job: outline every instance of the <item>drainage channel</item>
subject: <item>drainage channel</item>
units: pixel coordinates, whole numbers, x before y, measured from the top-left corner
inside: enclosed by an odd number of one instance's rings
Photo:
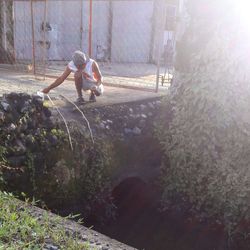
[[[159,195],[153,185],[150,185],[142,181],[140,178],[132,177],[123,181],[113,189],[112,196],[117,209],[117,215],[116,219],[109,220],[104,224],[93,222],[93,219],[85,222],[94,229],[108,236],[138,249],[151,250],[199,250],[224,249],[224,241],[222,228],[214,227],[207,223],[201,223],[178,211],[170,211],[163,213],[159,211]]]

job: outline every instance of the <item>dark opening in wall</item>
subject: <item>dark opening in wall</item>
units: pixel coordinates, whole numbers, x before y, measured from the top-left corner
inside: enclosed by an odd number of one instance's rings
[[[119,216],[132,219],[142,213],[145,209],[145,208],[149,206],[151,202],[153,197],[152,195],[152,191],[148,185],[138,177],[131,177],[124,180],[117,186],[113,189],[112,196],[114,200],[114,203],[117,208],[118,217]]]
[[[157,242],[159,233],[162,228],[159,223],[162,219],[157,210],[159,192],[157,195],[156,188],[152,184],[144,182],[140,177],[129,177],[120,182],[112,191],[113,202],[117,208],[116,220],[111,220],[103,226],[95,225],[94,229],[120,241],[126,243],[139,249],[148,249],[153,250],[158,249],[162,250],[162,243],[160,240],[160,247],[156,248],[155,237]]]

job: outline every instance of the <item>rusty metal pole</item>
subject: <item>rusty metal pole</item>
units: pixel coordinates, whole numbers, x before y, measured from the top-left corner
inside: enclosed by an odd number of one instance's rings
[[[157,63],[156,82],[156,87],[155,92],[157,93],[159,89],[160,68],[161,62],[161,56],[163,44],[164,38],[164,34],[165,18],[166,8],[165,4],[163,0],[158,0],[158,7],[156,11],[157,11],[157,16],[159,17],[157,21],[157,28],[158,32],[157,37]]]
[[[14,19],[13,22],[13,39],[14,37],[13,42],[13,49],[14,61],[16,65],[16,56],[17,58],[16,51],[16,22],[17,24],[16,17],[16,4],[14,0],[13,3],[13,8],[12,12],[13,18]]]
[[[33,0],[30,0],[31,16],[31,20],[32,36],[32,61],[33,73],[35,76],[36,72],[35,56],[35,39],[34,24],[33,6]]]
[[[92,12],[93,8],[93,1],[91,0],[89,0],[89,57],[93,56],[92,55],[92,20],[93,10]]]
[[[44,16],[43,25],[44,23],[43,28],[43,80],[45,80],[46,70],[46,64],[47,52],[46,54],[47,50],[46,37],[46,31],[47,15],[47,0],[45,0],[44,5]]]
[[[80,23],[81,21],[80,28],[80,49],[83,50],[83,43],[82,45],[83,41],[83,0],[79,0],[81,1],[80,5],[81,3],[80,10],[81,14],[80,15]]]

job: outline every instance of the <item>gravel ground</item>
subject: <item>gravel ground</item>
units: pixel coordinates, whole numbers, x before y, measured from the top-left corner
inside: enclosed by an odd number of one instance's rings
[[[44,80],[36,78],[32,75],[27,74],[23,73],[13,72],[9,70],[4,69],[0,69],[0,96],[6,93],[15,92],[24,92],[30,94],[36,93],[38,91],[44,88],[54,81],[53,79],[48,79]],[[102,97],[97,97],[97,101],[93,106],[99,106],[136,101],[158,97],[165,95],[167,91],[165,90],[158,93],[136,90],[124,88],[105,86],[105,91]],[[77,96],[73,81],[67,80],[63,84],[58,87],[50,92],[50,97],[57,97],[61,94],[66,96],[73,101],[77,98]],[[84,96],[87,101],[88,99],[89,93],[84,92]],[[61,102],[57,102],[58,105],[65,105]]]

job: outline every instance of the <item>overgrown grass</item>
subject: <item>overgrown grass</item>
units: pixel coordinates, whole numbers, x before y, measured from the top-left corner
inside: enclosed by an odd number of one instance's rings
[[[19,202],[13,195],[0,191],[0,249],[8,250],[29,249],[42,249],[46,246],[54,246],[58,249],[80,250],[85,250],[90,249],[87,243],[80,242],[78,236],[66,230],[62,225],[64,219],[57,216],[51,217],[50,213],[45,212],[36,216],[31,211],[31,207],[28,201],[24,203]]]

